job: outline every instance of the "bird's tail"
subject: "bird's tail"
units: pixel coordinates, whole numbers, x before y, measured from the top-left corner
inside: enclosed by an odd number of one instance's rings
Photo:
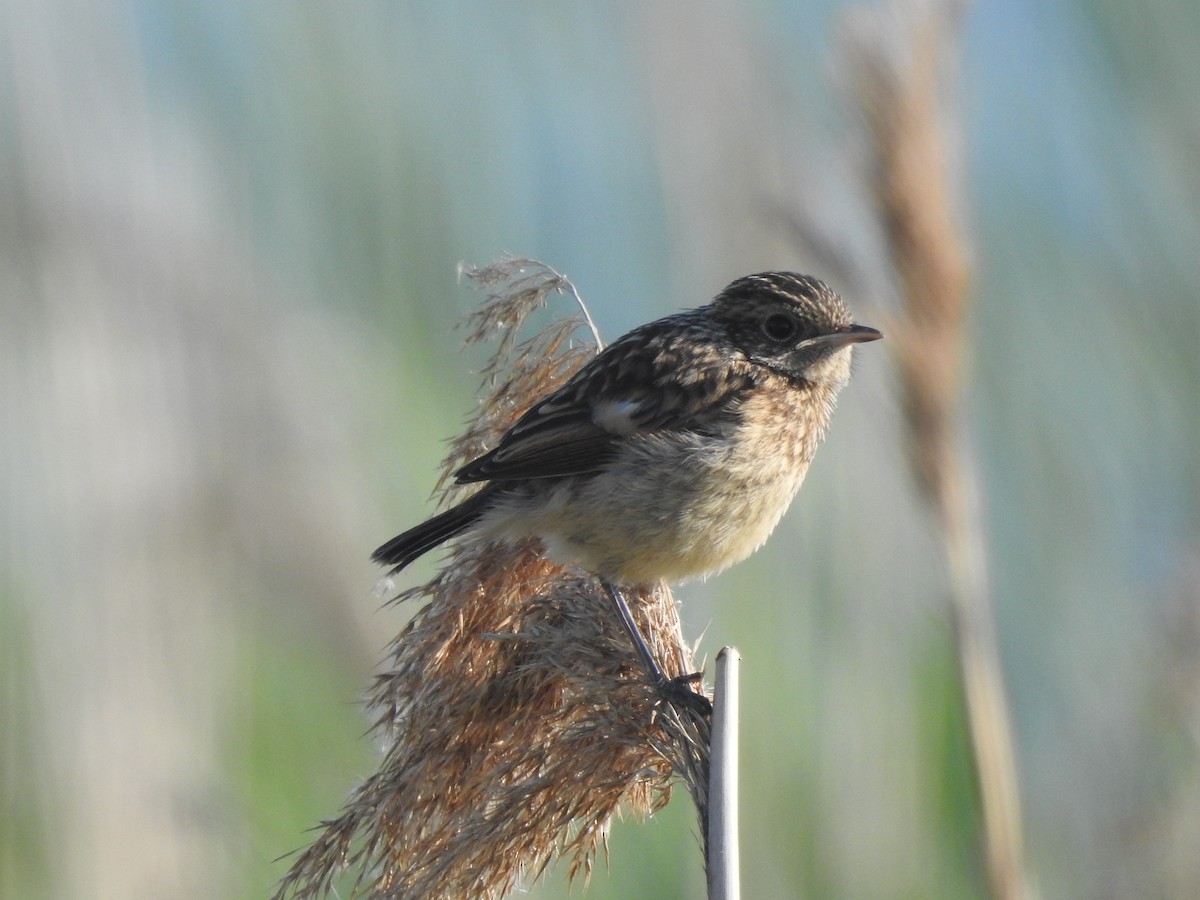
[[[376,563],[394,566],[388,574],[394,574],[407,566],[422,555],[469,528],[478,521],[491,502],[494,491],[486,488],[454,507],[393,538],[374,551],[372,558]]]

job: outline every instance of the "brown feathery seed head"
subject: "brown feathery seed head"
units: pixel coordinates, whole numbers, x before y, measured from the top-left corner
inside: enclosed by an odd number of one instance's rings
[[[709,725],[704,716],[663,703],[654,686],[635,676],[642,664],[597,579],[548,561],[537,539],[501,540],[467,534],[453,546],[447,565],[432,580],[400,595],[421,607],[392,643],[388,663],[368,698],[384,753],[377,770],[353,791],[341,813],[324,824],[311,845],[299,854],[277,888],[275,899],[366,895],[379,900],[414,900],[432,897],[473,897],[494,900],[531,881],[555,859],[565,859],[569,875],[586,879],[597,856],[606,851],[609,824],[620,809],[643,818],[666,803],[673,775],[681,777],[696,800],[703,835]],[[516,334],[528,316],[556,292],[577,296],[564,277],[537,262],[515,259],[464,274],[489,291],[488,299],[468,324],[471,341],[497,340],[496,354],[484,370],[484,395],[476,418],[452,446],[445,477],[503,435],[528,406],[565,386],[593,356],[592,346],[574,332],[587,318],[551,325],[524,343]],[[692,649],[682,636],[676,603],[665,583],[626,589],[625,596],[656,659],[671,674],[698,671]]]

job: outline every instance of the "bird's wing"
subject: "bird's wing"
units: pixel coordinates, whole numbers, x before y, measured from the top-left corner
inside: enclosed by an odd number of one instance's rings
[[[456,473],[456,483],[550,477],[596,472],[615,452],[621,437],[594,422],[592,406],[581,402],[564,403],[555,394],[536,406],[523,416],[494,449],[465,466]]]
[[[621,366],[606,365],[602,354],[562,388],[527,411],[491,451],[468,464],[456,473],[456,483],[568,476],[593,473],[602,468],[631,436],[659,432],[701,430],[736,413],[738,400],[754,378],[746,371],[708,359],[680,360],[680,353],[627,354]],[[618,351],[616,343],[605,352]]]

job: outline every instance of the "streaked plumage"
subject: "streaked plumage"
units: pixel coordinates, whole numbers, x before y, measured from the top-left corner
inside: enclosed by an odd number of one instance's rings
[[[850,345],[882,336],[876,330],[853,324],[841,300],[819,280],[791,273],[762,273],[733,282],[707,306],[675,314],[632,330],[596,356],[560,389],[536,404],[490,450],[455,474],[458,484],[485,482],[477,495],[380,546],[373,559],[399,570],[424,553],[468,529],[498,536],[540,535],[552,559],[577,564],[611,582],[629,584],[694,577],[715,572],[747,556],[767,538],[790,503],[825,432],[839,390],[850,377]]]

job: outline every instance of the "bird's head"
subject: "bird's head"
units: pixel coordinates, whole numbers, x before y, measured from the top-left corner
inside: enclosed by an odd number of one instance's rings
[[[852,344],[880,339],[882,333],[871,327],[855,324],[840,297],[819,279],[788,272],[769,272],[743,277],[727,286],[707,308],[707,315],[749,359],[788,378],[840,388],[849,379]]]

